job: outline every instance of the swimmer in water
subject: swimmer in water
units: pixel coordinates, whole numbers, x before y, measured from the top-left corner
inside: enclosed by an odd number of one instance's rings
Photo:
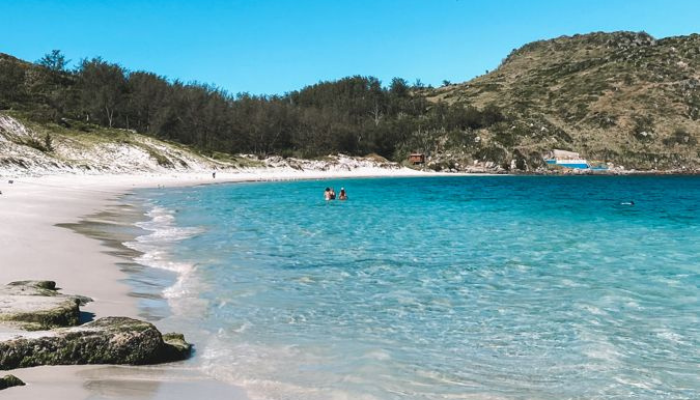
[[[327,187],[324,192],[324,199],[327,201],[332,200],[331,193],[331,189],[328,187]]]
[[[339,200],[343,201],[348,199],[347,194],[344,188],[341,188],[340,192],[339,193]]]

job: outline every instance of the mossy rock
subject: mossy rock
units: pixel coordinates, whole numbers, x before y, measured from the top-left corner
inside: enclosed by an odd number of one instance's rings
[[[0,321],[10,322],[26,330],[38,330],[79,325],[80,319],[80,306],[92,300],[83,296],[72,296],[61,294],[56,287],[56,283],[52,281],[20,281],[10,283],[0,289]]]
[[[177,334],[162,335],[155,326],[147,322],[124,317],[108,317],[74,328],[65,328],[47,332],[47,336],[36,338],[21,338],[0,342],[0,369],[5,370],[47,365],[119,364],[124,365],[148,365],[183,360],[190,356],[192,345],[185,341],[184,336]]]
[[[57,291],[56,285],[56,281],[15,281],[17,282],[12,282],[7,285],[8,286],[28,287],[53,291]]]
[[[20,379],[13,375],[5,375],[4,377],[0,378],[0,390],[6,389],[17,386],[25,386],[25,383]]]
[[[175,359],[185,359],[189,357],[191,353],[192,349],[192,345],[186,341],[184,335],[177,333],[168,333],[163,335],[163,340],[167,346],[166,347],[166,353],[165,357]]]

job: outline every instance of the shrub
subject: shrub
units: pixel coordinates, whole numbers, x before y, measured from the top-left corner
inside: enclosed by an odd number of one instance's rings
[[[53,152],[54,149],[53,144],[53,139],[51,135],[47,132],[44,138],[44,146],[48,152]]]
[[[695,146],[698,142],[696,138],[682,128],[677,128],[674,132],[670,137],[663,139],[664,146],[672,147],[675,145]]]
[[[25,140],[24,140],[23,144],[30,147],[45,153],[50,151],[45,145],[45,143],[32,137]]]
[[[632,133],[635,138],[636,139],[641,142],[650,142],[654,140],[654,128],[653,119],[649,116],[643,116],[635,118],[635,126]]]

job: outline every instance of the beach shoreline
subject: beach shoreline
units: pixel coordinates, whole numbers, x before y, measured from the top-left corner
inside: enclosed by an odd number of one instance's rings
[[[3,177],[0,183],[0,244],[3,250],[3,267],[0,271],[0,284],[23,280],[54,280],[65,294],[78,294],[90,297],[95,300],[83,307],[82,311],[95,318],[110,316],[140,317],[138,299],[130,295],[131,289],[126,282],[129,276],[116,265],[124,260],[112,254],[106,244],[70,229],[66,229],[65,225],[79,223],[87,217],[121,204],[123,196],[137,189],[246,182],[385,177],[418,177],[448,175],[422,172],[406,169],[361,168],[348,171],[302,171],[286,169],[269,169],[240,172],[217,172],[216,179],[209,172],[121,174],[117,175],[97,174],[86,175],[62,174],[31,177]],[[236,399],[245,399],[245,394],[241,390],[194,373],[184,374],[175,368],[159,374],[145,373],[155,368],[120,367],[121,374],[116,378],[110,366],[67,366],[63,367],[43,367],[6,371],[26,381],[27,387],[9,389],[15,399],[32,399],[61,392],[59,399],[100,398],[100,393],[122,394],[135,399],[156,399],[168,393],[167,398],[190,398],[192,393],[181,388],[183,382],[194,383],[200,392],[208,393],[210,398],[224,398],[223,394],[235,393]]]

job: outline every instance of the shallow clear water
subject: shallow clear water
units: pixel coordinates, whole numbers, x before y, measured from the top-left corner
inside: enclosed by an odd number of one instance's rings
[[[179,282],[165,291],[174,315],[161,323],[184,332],[197,343],[197,355],[189,364],[219,378],[245,387],[253,399],[698,399],[700,393],[700,177],[520,177],[504,176],[344,180],[222,185],[141,191],[138,196],[149,200],[152,220],[142,226],[153,233],[138,239],[143,263],[180,272]],[[349,202],[324,202],[321,197],[326,186],[348,188]]]

